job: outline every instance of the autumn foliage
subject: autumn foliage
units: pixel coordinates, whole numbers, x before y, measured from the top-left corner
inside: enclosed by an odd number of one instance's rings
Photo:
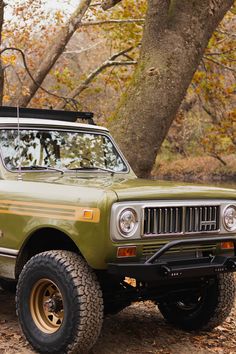
[[[107,11],[103,11],[102,7],[87,0],[86,10],[68,42],[64,43],[63,51],[40,84],[46,91],[39,87],[29,100],[29,106],[46,108],[83,109],[95,111],[96,119],[102,124],[107,124],[108,119],[115,112],[120,97],[125,91],[132,78],[138,59],[147,4],[145,0],[124,0]],[[187,94],[162,146],[161,156],[171,158],[209,155],[219,160],[223,165],[227,163],[225,156],[236,152],[236,107],[235,103],[236,81],[236,43],[235,6],[227,14],[213,35],[192,81]],[[2,34],[2,47],[16,47],[23,51],[29,69],[34,78],[50,47],[59,39],[61,32],[69,28],[75,9],[70,4],[60,8],[52,8],[43,0],[17,0],[4,7],[5,17]],[[19,53],[12,51],[5,51],[2,56],[2,64],[4,71],[4,85],[3,104],[8,105],[15,104],[29,94],[29,78]],[[61,97],[74,98],[67,101]],[[118,54],[123,53],[114,58],[114,54]]]

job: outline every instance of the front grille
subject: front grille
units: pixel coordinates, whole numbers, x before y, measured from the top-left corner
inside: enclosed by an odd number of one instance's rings
[[[144,234],[150,235],[151,234],[158,235],[162,234],[181,233],[182,231],[182,207],[162,207],[156,208],[152,207],[150,208],[145,208],[144,213]]]
[[[219,230],[220,211],[220,206],[216,206],[198,206],[160,207],[148,207],[144,208],[144,212],[143,216],[144,220],[143,225],[143,236],[151,236],[179,234],[205,232],[205,233]]]
[[[185,231],[190,233],[194,232],[215,231],[219,229],[219,207],[217,206],[207,206],[201,207],[197,206],[199,207],[187,207],[186,210],[186,218]]]

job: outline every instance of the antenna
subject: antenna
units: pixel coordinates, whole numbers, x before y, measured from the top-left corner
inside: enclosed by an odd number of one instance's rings
[[[23,179],[22,177],[21,162],[21,156],[20,145],[21,141],[20,136],[20,113],[19,104],[17,104],[17,123],[18,139],[18,150],[19,164],[17,180],[20,181],[24,180]]]

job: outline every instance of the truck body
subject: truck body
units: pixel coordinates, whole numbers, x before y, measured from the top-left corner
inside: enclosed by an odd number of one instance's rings
[[[73,112],[49,111],[26,109],[22,111],[12,108],[1,108],[0,113],[0,212],[0,276],[3,286],[12,281],[18,282],[17,295],[17,311],[23,332],[35,349],[46,353],[67,352],[75,348],[80,352],[90,349],[100,332],[103,314],[119,312],[133,301],[148,300],[155,301],[163,315],[171,323],[186,329],[211,328],[221,323],[232,307],[234,295],[234,283],[232,274],[236,268],[235,244],[236,240],[236,190],[164,181],[145,180],[137,178],[106,128],[74,121],[82,116]],[[80,323],[84,301],[90,303],[89,296],[82,301],[82,285],[89,278],[88,289],[94,287],[93,293],[96,300],[90,311],[96,319],[93,332],[82,340],[81,333],[88,333],[88,328]],[[76,292],[73,305],[67,299],[72,290]],[[213,295],[214,308],[206,314]],[[72,278],[71,265],[78,276]],[[75,290],[69,289],[72,283],[77,285]],[[77,329],[71,332],[70,325]],[[221,299],[226,296],[224,305]]]

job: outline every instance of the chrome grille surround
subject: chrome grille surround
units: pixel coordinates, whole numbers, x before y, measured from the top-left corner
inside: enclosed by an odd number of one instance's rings
[[[152,239],[157,238],[160,242],[162,238],[166,242],[175,238],[184,237],[194,237],[197,235],[223,235],[236,234],[236,231],[230,231],[225,228],[223,221],[224,210],[230,205],[236,205],[236,201],[225,199],[212,199],[172,200],[165,200],[136,201],[120,201],[113,204],[111,209],[110,230],[110,237],[113,242],[118,242],[123,241],[128,242],[136,240],[137,241]],[[144,214],[146,208],[153,209],[162,208],[163,212],[167,209],[167,214],[171,214],[171,207],[173,215],[172,225],[167,223],[167,228],[165,233],[165,226],[162,227],[162,233],[145,233],[144,222]],[[120,212],[126,208],[130,208],[134,209],[138,217],[138,226],[136,231],[127,241],[119,231],[119,218]],[[197,218],[196,228],[195,226],[194,218],[201,209],[206,207],[209,213],[204,220],[204,216]],[[178,221],[178,225],[176,233],[174,227],[174,219],[177,214],[177,209],[181,216],[181,221]],[[217,211],[217,218],[214,217],[215,207]],[[190,222],[190,214],[192,214],[192,225]],[[194,209],[197,208],[198,212]],[[149,225],[151,227],[157,227]],[[166,217],[165,215],[163,221]]]
[[[220,205],[202,205],[184,206],[147,206],[143,207],[143,215],[142,236],[147,237],[166,235],[170,235],[203,233],[220,232]]]

